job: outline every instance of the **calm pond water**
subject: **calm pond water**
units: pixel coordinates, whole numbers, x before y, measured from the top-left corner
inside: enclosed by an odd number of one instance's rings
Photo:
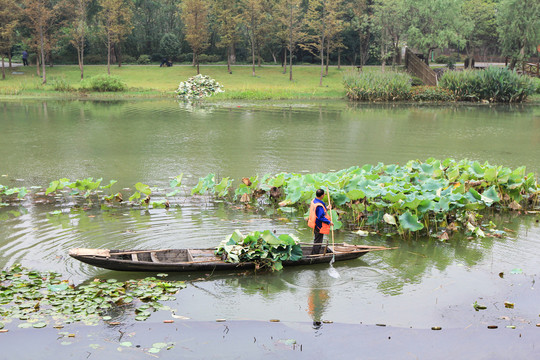
[[[183,172],[186,189],[175,208],[143,210],[125,207],[104,212],[97,206],[71,210],[68,202],[58,205],[29,203],[0,208],[0,269],[18,262],[29,268],[58,271],[77,284],[99,277],[123,279],[143,277],[148,274],[112,272],[88,266],[66,256],[70,247],[107,248],[173,248],[214,246],[235,229],[246,231],[273,229],[280,233],[293,233],[308,242],[311,234],[302,218],[267,210],[248,211],[186,195],[199,178],[211,172],[233,178],[282,172],[325,172],[370,163],[404,163],[412,159],[440,158],[471,159],[514,168],[523,165],[537,174],[540,170],[540,108],[536,106],[490,106],[468,105],[434,106],[386,105],[352,105],[345,102],[311,103],[224,103],[191,108],[173,101],[52,101],[16,100],[0,102],[0,184],[12,186],[46,186],[50,181],[65,177],[73,179],[89,177],[119,180],[115,190],[131,187],[137,182],[167,188],[170,178]],[[305,322],[324,319],[347,324],[385,324],[397,327],[429,328],[433,326],[457,328],[516,325],[520,327],[536,325],[539,313],[536,281],[540,251],[539,215],[493,217],[493,221],[508,234],[501,239],[468,239],[457,237],[446,243],[424,238],[402,241],[379,236],[361,237],[348,231],[338,231],[336,241],[400,247],[396,250],[369,254],[359,259],[334,265],[342,278],[330,278],[327,265],[292,269],[273,274],[172,274],[173,280],[207,279],[189,283],[169,305],[191,321],[211,321],[221,317],[232,320],[270,320]],[[171,317],[170,313],[160,311],[147,321],[160,321]],[[489,307],[476,313],[471,305],[476,301]],[[515,309],[505,308],[504,301],[515,302]]]

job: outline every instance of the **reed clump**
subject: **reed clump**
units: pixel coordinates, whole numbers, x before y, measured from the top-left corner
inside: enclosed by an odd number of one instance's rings
[[[526,98],[534,93],[535,87],[532,79],[528,77],[515,72],[506,68],[489,67],[483,71],[471,70],[445,72],[442,76],[439,83],[439,86],[450,91],[455,95],[457,101],[478,101],[501,102],[511,103],[516,102],[523,102]]]
[[[411,78],[408,74],[394,71],[380,72],[359,72],[351,71],[344,74],[343,80],[346,91],[347,97],[352,100],[369,101],[389,101],[406,100],[410,98],[411,82]]]

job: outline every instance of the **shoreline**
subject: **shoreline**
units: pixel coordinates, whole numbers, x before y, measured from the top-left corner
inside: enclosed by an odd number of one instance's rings
[[[176,99],[175,91],[179,83],[196,74],[192,65],[178,65],[168,68],[161,68],[156,65],[125,65],[121,67],[111,67],[111,75],[119,76],[129,89],[124,92],[79,92],[80,71],[77,65],[57,65],[47,68],[47,84],[41,84],[41,77],[37,76],[35,66],[24,67],[14,63],[11,71],[7,68],[6,80],[0,81],[0,100],[13,99],[104,100],[171,99]],[[500,103],[441,101],[352,101],[347,98],[342,78],[347,71],[356,71],[355,67],[343,66],[339,70],[336,66],[330,67],[328,75],[323,77],[323,86],[319,86],[320,67],[312,65],[297,65],[293,67],[293,81],[289,81],[289,72],[284,74],[280,65],[268,64],[256,69],[256,76],[251,75],[251,66],[243,65],[235,65],[232,69],[232,74],[228,73],[226,65],[203,65],[201,73],[208,75],[224,86],[225,92],[204,100],[202,103],[245,100],[250,101],[314,101],[341,100],[359,104],[444,104],[491,105]],[[85,65],[85,79],[106,72],[106,65]],[[533,94],[526,101],[518,104],[540,104],[540,94]],[[365,66],[364,72],[379,71],[380,66]],[[68,87],[66,91],[59,91],[54,88]]]

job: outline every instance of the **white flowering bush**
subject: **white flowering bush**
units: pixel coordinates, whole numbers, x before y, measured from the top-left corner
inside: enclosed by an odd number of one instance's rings
[[[178,97],[186,100],[199,99],[210,96],[217,93],[223,92],[223,86],[213,79],[208,76],[199,74],[195,76],[190,78],[186,81],[181,82],[176,92]]]

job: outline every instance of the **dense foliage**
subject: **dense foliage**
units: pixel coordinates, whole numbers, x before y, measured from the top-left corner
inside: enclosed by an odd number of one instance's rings
[[[278,237],[268,230],[261,232],[257,231],[244,236],[238,229],[234,233],[226,237],[217,248],[216,255],[224,255],[225,261],[233,263],[254,262],[257,269],[265,268],[269,268],[273,270],[282,270],[282,261],[296,261],[302,258],[302,249],[298,244],[299,240],[292,235],[283,234]]]
[[[467,70],[463,71],[448,71],[443,74],[439,82],[439,86],[450,91],[455,95],[457,100],[466,101],[479,101],[483,100],[491,102],[520,102],[524,100],[535,91],[533,80],[526,76],[520,75],[513,71],[503,68],[489,67],[482,71]]]
[[[220,61],[252,61],[254,48],[256,61],[280,63],[284,60],[285,47],[294,53],[294,63],[320,63],[318,51],[313,51],[311,38],[316,35],[316,26],[324,22],[330,62],[337,63],[338,59],[349,64],[370,64],[392,59],[392,63],[399,60],[399,47],[404,41],[428,57],[433,49],[450,47],[465,48],[468,53],[510,56],[521,59],[535,54],[535,48],[539,42],[538,1],[493,0],[369,0],[336,0],[324,2],[319,6],[317,1],[244,1],[240,0],[184,1],[179,0],[159,1],[142,0],[138,1],[28,1],[2,0],[2,7],[7,10],[1,13],[0,30],[3,34],[2,51],[19,59],[23,49],[29,50],[31,63],[35,64],[35,55],[42,57],[38,32],[31,20],[38,14],[37,24],[44,24],[43,49],[47,63],[78,63],[78,56],[87,63],[106,63],[109,47],[112,63],[135,63],[142,54],[156,61],[166,57],[174,61],[192,62],[193,54],[215,56]],[[205,6],[203,26],[192,35],[193,26],[186,26],[185,16],[199,3]],[[190,39],[204,32],[208,33],[208,46],[200,50],[193,51]],[[326,15],[311,19],[308,9],[317,7]],[[294,24],[292,31],[288,31],[288,24]]]
[[[111,76],[104,74],[100,74],[84,80],[81,83],[80,89],[82,90],[102,92],[121,92],[126,90],[127,88],[126,84],[117,76]]]
[[[144,321],[149,317],[152,311],[169,309],[159,301],[172,300],[172,296],[185,286],[184,282],[172,281],[165,281],[151,277],[140,280],[130,280],[123,282],[112,279],[104,281],[97,279],[93,281],[76,287],[67,281],[60,278],[60,274],[53,272],[41,272],[25,268],[16,264],[0,272],[0,319],[5,322],[11,322],[13,318],[24,321],[17,326],[22,328],[29,327],[42,328],[52,322],[57,326],[81,321],[90,324],[94,324],[101,320],[109,321],[114,319],[109,314],[118,313],[118,309],[130,310],[137,321]],[[0,321],[0,329],[5,325]]]
[[[387,72],[349,72],[344,75],[344,82],[347,95],[349,99],[354,100],[377,101],[387,101],[404,100],[409,99],[411,87],[411,78],[407,73],[389,71]]]

